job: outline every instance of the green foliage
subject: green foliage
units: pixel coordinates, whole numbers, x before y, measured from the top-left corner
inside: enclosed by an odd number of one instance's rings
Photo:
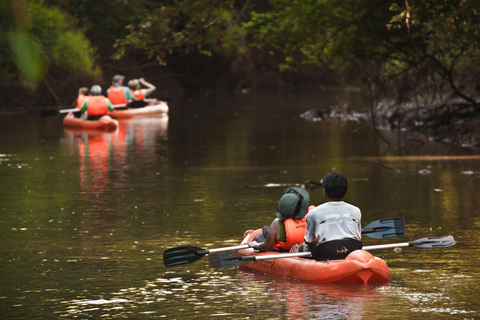
[[[36,83],[52,66],[92,75],[100,73],[94,63],[97,52],[106,60],[112,56],[117,59],[126,55],[157,60],[161,64],[188,59],[192,53],[211,57],[222,55],[225,60],[250,57],[256,54],[270,54],[281,70],[296,70],[303,64],[333,67],[340,72],[359,71],[365,81],[374,81],[378,84],[394,83],[402,77],[423,78],[447,84],[455,94],[472,101],[460,88],[458,76],[476,72],[480,63],[480,0],[394,0],[390,1],[366,0],[139,0],[106,1],[99,5],[97,0],[11,0],[0,2],[0,73],[4,79],[15,78],[18,69],[26,81]]]
[[[467,95],[468,87],[463,92],[458,88],[463,85],[461,79],[475,71],[480,62],[480,25],[478,1],[460,0],[456,1],[442,0],[433,2],[424,0],[417,1],[410,7],[406,7],[404,2],[392,5],[390,9],[393,14],[391,19],[387,26],[390,32],[395,35],[386,42],[384,47],[379,46],[387,55],[385,62],[385,74],[390,75],[405,71],[426,75],[438,82],[448,85],[453,93],[472,103],[476,102]],[[475,83],[470,83],[470,87],[474,87]]]
[[[9,44],[13,58],[13,60],[9,63],[11,67],[13,67],[12,62],[14,62],[23,78],[24,84],[27,86],[34,86],[40,82],[44,74],[44,65],[42,62],[36,41],[25,32],[11,31],[8,35]]]
[[[84,29],[88,38],[95,46],[102,55],[107,58],[114,52],[113,46],[119,39],[123,39],[128,33],[127,25],[134,24],[138,24],[141,18],[165,1],[139,0],[116,0],[108,1],[88,0],[44,0],[48,5],[60,8],[63,12],[67,12],[71,17],[75,17],[76,23]]]
[[[17,31],[15,27],[15,16],[10,1],[1,1],[0,4],[0,76],[7,81],[11,80],[14,74],[16,66],[15,57],[22,57],[18,55],[12,55],[12,50],[21,50],[21,46],[28,46],[29,38],[24,32]],[[30,60],[34,60],[32,59],[25,59],[25,64]],[[24,62],[17,62],[20,63]]]
[[[427,75],[432,79],[436,78],[447,83],[455,94],[471,102],[474,101],[459,90],[455,75],[469,73],[469,68],[479,66],[480,18],[479,0],[400,1],[306,0],[302,1],[280,0],[270,0],[271,7],[267,10],[249,12],[251,19],[242,24],[251,36],[251,45],[262,50],[267,50],[276,55],[283,54],[286,58],[280,65],[281,70],[294,69],[295,64],[302,63],[317,65],[327,65],[340,71],[348,71],[349,67],[362,66],[365,79],[374,79],[378,83],[384,83],[399,77],[416,77]]]
[[[80,73],[95,75],[99,73],[99,69],[94,64],[95,51],[82,32],[74,30],[73,23],[67,15],[54,7],[46,7],[41,0],[17,1],[12,0],[9,2],[3,2],[0,8],[1,27],[0,34],[2,63],[0,67],[0,73],[5,77],[15,79],[18,70],[21,80],[28,86],[35,87],[42,79],[49,66],[54,66]]]
[[[30,21],[30,32],[37,40],[42,52],[42,55],[47,65],[54,65],[70,69],[77,72],[82,72],[94,74],[98,71],[94,65],[94,58],[95,52],[91,45],[82,32],[73,30],[73,23],[69,21],[69,17],[57,8],[48,8],[40,4],[30,3],[29,7]]]
[[[234,5],[234,1],[194,0],[179,0],[175,1],[169,1],[156,8],[150,13],[144,15],[139,24],[132,24],[127,27],[129,33],[125,38],[118,41],[116,45],[117,51],[114,57],[119,59],[129,47],[141,50],[151,58],[155,58],[160,64],[165,64],[168,57],[173,55],[184,56],[195,51],[209,56],[214,52],[227,55],[235,52],[240,53],[245,52],[243,40],[247,32],[238,24],[239,14]]]
[[[272,9],[264,12],[251,11],[251,19],[243,25],[252,34],[253,40],[251,45],[261,49],[268,48],[286,55],[296,55],[295,60],[291,57],[284,62],[283,68],[291,67],[295,62],[317,65],[327,64],[332,67],[336,67],[349,60],[351,51],[355,46],[356,38],[351,36],[357,31],[354,15],[348,7],[352,4],[348,1],[339,1],[315,0],[295,1],[280,0],[271,2]]]

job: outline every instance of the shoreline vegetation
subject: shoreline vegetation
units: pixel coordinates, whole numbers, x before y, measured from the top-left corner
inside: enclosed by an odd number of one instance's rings
[[[111,1],[99,6],[95,0],[78,0],[71,2],[56,0],[7,0],[0,3],[0,91],[4,99],[1,108],[5,110],[19,106],[66,106],[72,103],[79,87],[100,84],[105,93],[114,74],[122,74],[129,78],[143,77],[162,90],[162,96],[200,94],[207,96],[220,92],[241,94],[301,89],[322,90],[333,88],[358,87],[370,95],[370,109],[365,113],[376,126],[399,130],[422,131],[434,139],[471,148],[480,148],[480,14],[476,0],[408,1],[362,1],[326,0],[307,1],[269,0],[258,1],[244,0],[182,0],[160,1],[147,0]],[[315,118],[317,109],[301,116]]]

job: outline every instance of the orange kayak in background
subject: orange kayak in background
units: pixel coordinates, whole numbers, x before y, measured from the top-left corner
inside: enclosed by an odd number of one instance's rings
[[[108,115],[103,116],[97,120],[87,120],[80,118],[74,117],[73,113],[69,112],[63,120],[63,124],[65,128],[77,129],[94,130],[109,132],[115,131],[119,125],[117,120],[113,119]]]
[[[292,279],[320,283],[367,283],[389,281],[390,277],[390,272],[388,266],[385,261],[364,250],[356,250],[351,253],[343,260],[319,261],[299,257],[259,260],[250,262],[239,267],[242,270],[252,270]],[[266,255],[285,254],[271,251],[265,252],[256,252],[251,248],[238,250],[238,253],[259,256]],[[245,244],[252,241],[263,230],[259,229],[252,232],[245,237],[241,244]]]
[[[168,104],[163,101],[159,101],[155,104],[151,104],[141,108],[136,108],[116,109],[108,113],[112,118],[119,119],[127,119],[132,118],[137,116],[154,115],[166,115],[169,110]]]

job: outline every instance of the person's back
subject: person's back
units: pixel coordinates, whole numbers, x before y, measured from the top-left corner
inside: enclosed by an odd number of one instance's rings
[[[138,100],[139,101],[144,101],[145,97],[141,89],[139,90],[135,90],[135,91],[131,89],[130,90],[132,95],[134,95]]]
[[[108,90],[108,97],[111,102],[116,105],[126,104],[129,102],[126,98],[127,96],[125,92],[125,87],[122,86],[118,87],[111,86]]]
[[[129,100],[138,100],[136,97],[132,96],[129,87],[123,86],[123,82],[124,76],[119,75],[115,75],[112,80],[112,85],[107,91],[107,96],[111,103],[115,105],[119,105],[128,104]]]
[[[277,218],[273,220],[267,232],[265,232],[262,238],[249,243],[249,246],[260,251],[265,251],[273,249],[279,251],[288,251],[294,245],[302,242],[306,225],[306,216],[308,212],[309,204],[309,195],[307,191],[302,188],[296,187],[290,187],[284,190],[277,209]],[[268,229],[264,227],[264,230]]]
[[[141,108],[146,106],[149,104],[145,100],[147,96],[153,92],[157,88],[152,84],[147,82],[142,78],[138,79],[133,79],[128,82],[128,86],[130,89],[131,95],[138,100],[130,103],[129,102],[128,108]],[[146,89],[141,88],[141,83],[147,87]]]
[[[87,99],[89,92],[88,88],[84,87],[80,87],[82,88],[79,88],[79,91],[77,99],[76,108],[79,109],[82,107],[85,102],[86,98]]]
[[[96,120],[100,118],[100,117],[108,114],[108,105],[103,95],[99,95],[101,96],[93,96],[88,99],[87,104],[87,119],[90,120]]]
[[[97,120],[103,116],[108,114],[108,110],[113,110],[110,100],[101,94],[101,87],[97,85],[93,85],[90,91],[92,95],[87,99],[83,105],[80,110],[86,112],[87,120]]]
[[[348,238],[361,239],[361,230],[359,233],[359,226],[361,218],[361,212],[359,208],[343,201],[331,201],[324,203],[311,210],[309,219],[311,224],[315,225],[315,235],[319,242],[320,243]]]
[[[322,186],[326,202],[311,210],[307,218],[307,225],[305,235],[305,242],[310,247],[313,257],[318,260],[335,259],[343,259],[352,251],[362,248],[361,235],[361,212],[359,208],[341,200],[344,196],[348,188],[347,181],[343,175],[338,173],[329,173],[322,180]]]
[[[274,251],[288,251],[295,245],[299,244],[303,241],[305,233],[306,223],[306,219],[308,215],[308,211],[304,217],[297,219],[289,218],[285,219],[277,218],[280,232],[280,236],[278,240],[271,246]]]
[[[130,88],[132,93],[139,101],[143,101],[146,97],[156,90],[156,87],[152,84],[146,81],[142,78],[138,79],[135,79],[131,80],[127,83]],[[147,87],[145,89],[141,88],[141,84],[142,84]]]

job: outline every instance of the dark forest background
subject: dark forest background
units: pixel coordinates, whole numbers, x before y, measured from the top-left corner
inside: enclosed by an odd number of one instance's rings
[[[157,86],[157,95],[202,93],[206,95],[222,91],[241,93],[302,88],[320,90],[336,87],[354,87],[369,92],[371,99],[371,112],[388,120],[391,126],[419,122],[432,127],[452,124],[478,115],[480,44],[480,0],[362,0],[169,0],[5,0],[0,3],[0,87],[3,99],[2,107],[69,105],[75,98],[79,87],[100,84],[106,90],[114,74],[123,74],[129,79],[142,77]]]

